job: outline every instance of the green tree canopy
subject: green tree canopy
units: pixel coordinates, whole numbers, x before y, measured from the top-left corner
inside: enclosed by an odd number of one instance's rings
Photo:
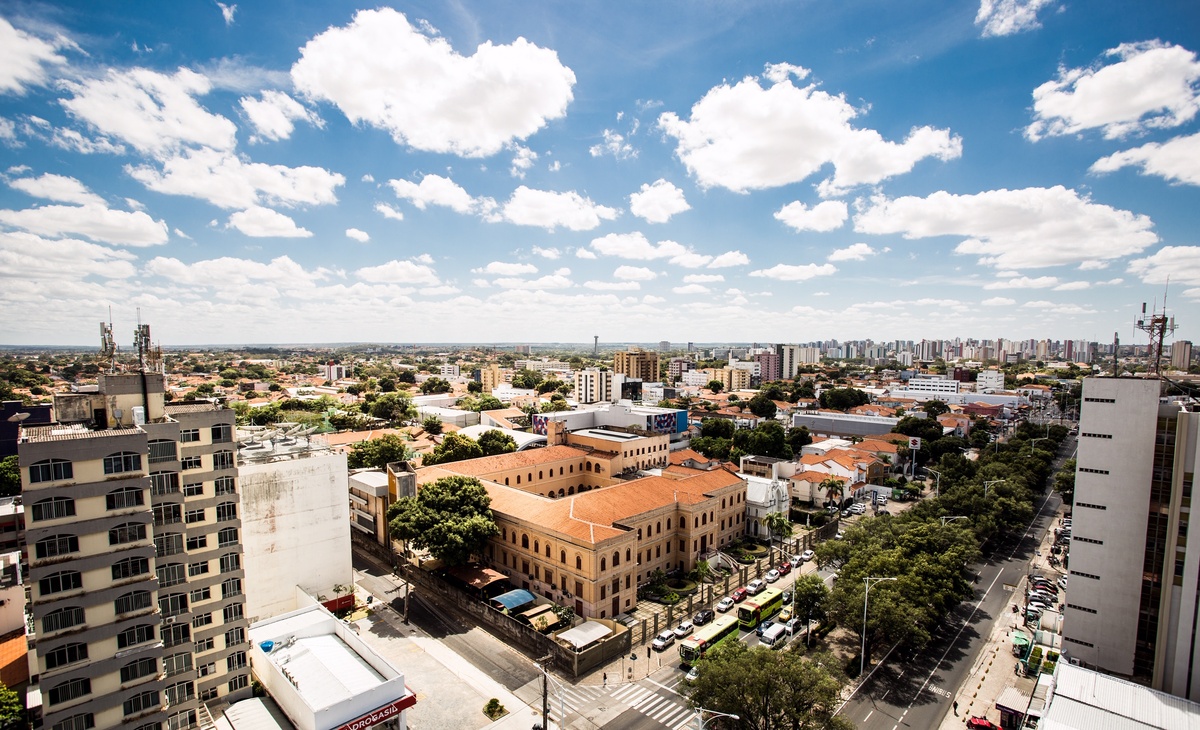
[[[0,728],[21,728],[26,726],[25,704],[21,694],[0,683]]]
[[[724,387],[722,381],[714,380],[709,381],[706,387],[714,394],[721,392]]]
[[[421,487],[415,497],[405,497],[398,500],[390,515],[389,529],[393,537],[406,541],[418,548],[427,550],[436,558],[452,566],[469,562],[472,556],[479,553],[488,539],[499,532],[489,508],[490,498],[480,481],[474,478],[461,476],[443,477]]]
[[[484,455],[482,450],[478,443],[472,439],[459,433],[455,432],[445,436],[441,444],[436,445],[433,450],[422,457],[422,465],[426,466],[447,463],[469,459],[478,458]]]
[[[846,411],[852,408],[870,403],[870,395],[862,390],[849,388],[832,388],[823,390],[819,398],[821,407],[835,410]]]
[[[794,455],[800,452],[803,447],[812,443],[812,437],[806,425],[788,429],[786,437],[787,443],[792,449]]]
[[[422,420],[422,428],[427,434],[434,435],[442,434],[443,429],[443,423],[436,415],[431,415]]]
[[[543,375],[539,372],[528,369],[522,369],[513,374],[511,383],[514,388],[531,389],[536,389],[543,380]]]
[[[21,490],[21,481],[20,472],[18,464],[18,456],[12,455],[3,458],[0,462],[0,497],[11,497],[20,494]]]
[[[491,429],[481,434],[478,440],[478,444],[483,452],[483,455],[488,456],[505,453],[513,453],[516,449],[516,443],[512,436],[497,429]]]
[[[730,439],[733,437],[736,427],[732,420],[720,418],[704,418],[701,422],[701,435],[705,437],[710,437]]]
[[[930,419],[936,419],[940,416],[950,412],[949,406],[943,401],[934,399],[926,402],[922,408]]]
[[[777,406],[771,399],[760,392],[749,400],[748,404],[751,412],[763,419],[773,419],[777,412]]]
[[[386,434],[377,438],[353,444],[348,455],[348,467],[352,469],[365,468],[383,469],[388,463],[410,460],[414,456],[403,439],[394,434]]]
[[[396,423],[414,419],[418,414],[409,397],[399,392],[381,394],[370,403],[369,412],[372,416],[386,420],[392,423]]]
[[[753,429],[743,429],[736,431],[733,437],[733,447],[730,452],[732,460],[738,450],[744,454],[758,455],[784,459],[791,459],[793,455],[792,448],[787,444],[785,429],[778,421],[766,420]]]
[[[426,394],[430,394],[445,393],[451,391],[451,386],[448,381],[440,377],[430,377],[423,382],[420,386],[421,393]]]

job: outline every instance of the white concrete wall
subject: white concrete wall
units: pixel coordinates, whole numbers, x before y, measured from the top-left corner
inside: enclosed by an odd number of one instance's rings
[[[247,586],[246,613],[251,623],[297,609],[294,587],[299,586],[310,593],[335,598],[333,585],[353,585],[351,555],[347,455],[321,452],[304,458],[239,467],[239,483],[242,494],[242,518]]]

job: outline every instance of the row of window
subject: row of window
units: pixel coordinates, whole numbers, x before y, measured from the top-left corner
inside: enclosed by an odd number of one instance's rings
[[[57,496],[37,501],[32,504],[30,510],[31,520],[35,522],[75,516],[76,512],[75,500],[64,496]],[[127,509],[145,505],[144,490],[136,487],[122,487],[111,491],[105,497],[107,510]],[[156,475],[152,475],[152,485],[153,479]]]
[[[38,560],[68,555],[79,551],[79,537],[72,534],[54,534],[37,541],[34,545],[34,555]],[[109,544],[115,545],[138,541],[146,539],[146,525],[142,523],[124,523],[109,530]],[[183,535],[176,533],[168,533],[155,536],[154,541],[160,557],[183,551]],[[154,525],[161,526],[181,522],[181,511],[179,505],[157,505],[154,509]],[[217,507],[217,522],[234,520],[237,516],[236,503],[221,503]],[[224,528],[218,532],[218,545],[222,547],[236,544],[238,539],[237,528]],[[196,536],[197,548],[206,546],[208,536]],[[189,549],[194,549],[190,538]]]
[[[41,483],[73,479],[73,462],[64,459],[52,458],[36,462],[29,467],[29,483]],[[119,452],[103,457],[103,474],[114,475],[142,471],[142,454],[134,452]],[[148,443],[148,462],[152,464],[173,461],[177,458],[175,443],[167,440],[153,440]],[[233,451],[223,450],[213,453],[213,469],[232,469],[236,463]],[[186,456],[181,461],[181,468],[187,470],[203,468],[200,455]],[[228,442],[232,440],[228,426],[214,427],[214,442],[217,442],[216,433],[218,428],[224,429],[225,436],[220,441]]]

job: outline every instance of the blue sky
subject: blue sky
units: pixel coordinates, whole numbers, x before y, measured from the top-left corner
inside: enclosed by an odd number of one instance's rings
[[[713,341],[801,342],[822,339],[1035,338],[1143,341],[1131,328],[1141,302],[1168,299],[1185,340],[1200,335],[1200,57],[1200,13],[1192,3],[1031,0],[828,2],[420,2],[385,6],[303,2],[187,2],[5,2],[0,12],[0,344],[88,344],[110,308],[119,333],[131,329],[138,310],[162,344],[384,341],[388,342]]]

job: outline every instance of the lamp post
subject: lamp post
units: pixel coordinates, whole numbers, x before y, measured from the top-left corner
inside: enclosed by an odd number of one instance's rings
[[[935,498],[940,497],[940,472],[936,471],[932,469],[927,468],[924,470],[928,473],[934,474],[936,478],[935,487]]]
[[[1048,437],[1038,437],[1030,440],[1031,453],[1032,453],[1034,445],[1039,441],[1048,439]]]
[[[949,522],[957,520],[965,520],[969,518],[965,516],[940,516],[941,523],[943,527]]]
[[[984,486],[984,497],[986,498],[989,490],[992,485],[1008,481],[1005,479],[999,479],[995,480],[985,481]]]
[[[872,582],[891,581],[898,580],[894,577],[864,577],[865,588],[864,595],[863,620],[862,633],[862,647],[860,657],[860,682],[865,669],[866,635],[867,608],[868,604],[869,592]]]
[[[724,713],[703,708],[697,707],[696,710],[697,726],[698,730],[704,730],[705,724],[704,713],[708,713],[714,717],[727,717],[736,720],[740,720],[740,716],[736,714]]]

